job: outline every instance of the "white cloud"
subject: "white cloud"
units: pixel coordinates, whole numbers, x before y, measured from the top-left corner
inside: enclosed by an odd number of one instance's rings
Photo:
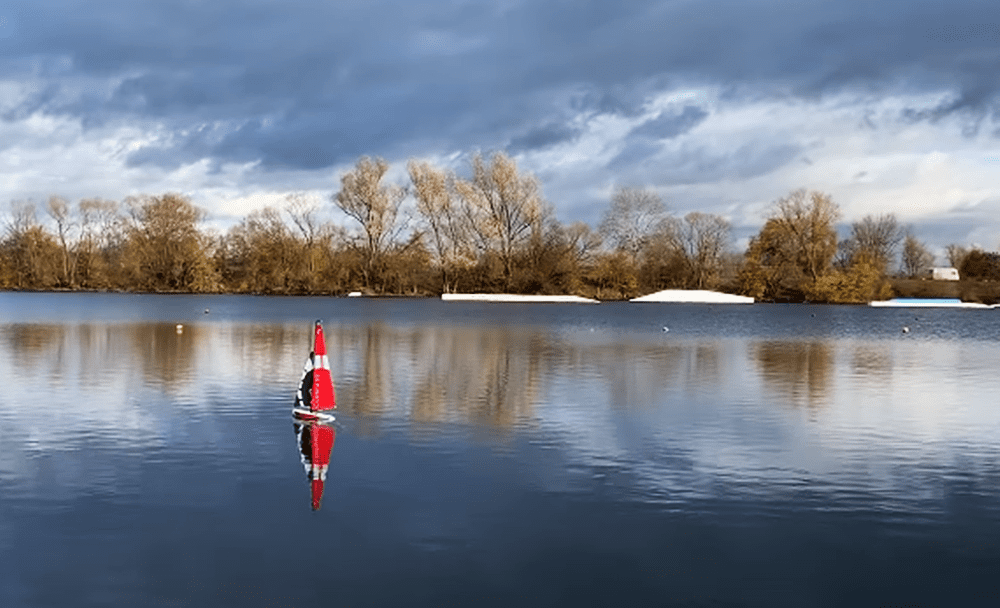
[[[947,218],[952,226],[968,218],[967,236],[991,246],[1000,240],[1000,221],[994,212],[1000,205],[1000,145],[993,136],[994,123],[984,118],[975,133],[967,128],[971,118],[958,112],[935,120],[926,116],[955,97],[952,91],[876,97],[844,93],[811,99],[761,97],[746,99],[724,93],[719,87],[679,87],[648,96],[638,114],[595,113],[592,109],[565,113],[564,122],[576,135],[558,143],[518,154],[522,168],[538,174],[561,219],[597,222],[615,184],[651,185],[659,190],[676,214],[698,209],[722,214],[739,226],[761,225],[769,203],[799,186],[832,193],[848,223],[870,213],[895,213],[903,221],[921,225],[921,236],[935,246],[935,225]],[[38,112],[0,122],[0,169],[7,177],[2,195],[6,200],[42,200],[55,193],[73,200],[94,196],[119,200],[129,195],[175,191],[189,195],[223,225],[267,205],[281,205],[289,192],[306,191],[325,202],[350,164],[317,169],[264,169],[259,161],[222,162],[207,156],[175,167],[154,164],[128,165],[129,155],[134,151],[186,139],[164,122],[127,120],[95,126],[83,124],[82,119]],[[667,138],[644,137],[639,148],[630,134],[639,126],[694,105],[708,113],[686,131]],[[430,150],[427,159],[462,172],[465,150]],[[37,92],[30,86],[4,80],[0,89],[21,100]],[[388,180],[405,184],[405,158],[390,158],[392,168]],[[616,159],[632,150],[637,154],[631,162],[616,166]],[[565,105],[572,96],[565,92],[557,96]]]
[[[967,118],[959,114],[932,121],[907,118],[904,109],[934,109],[954,96],[949,91],[917,96],[896,95],[877,99],[847,94],[812,100],[764,98],[746,101],[723,98],[718,89],[666,91],[647,102],[644,114],[633,118],[602,114],[583,122],[580,137],[560,145],[524,154],[524,165],[546,175],[546,192],[553,201],[566,203],[582,197],[601,207],[617,181],[655,186],[678,214],[697,209],[723,214],[738,224],[761,225],[768,204],[799,186],[829,192],[842,208],[844,222],[854,221],[869,213],[895,213],[903,222],[932,222],[944,214],[981,210],[1000,197],[1000,147],[985,126],[974,137],[962,131]],[[624,148],[629,130],[668,108],[696,103],[708,110],[708,117],[685,134],[657,142],[655,151],[629,168],[609,169],[609,161]],[[1000,235],[1000,223],[987,219],[988,228],[979,222],[978,230]]]

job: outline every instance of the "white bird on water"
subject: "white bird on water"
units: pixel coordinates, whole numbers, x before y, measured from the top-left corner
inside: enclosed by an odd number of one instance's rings
[[[905,326],[902,329],[902,333],[909,333],[910,330],[909,327]]]
[[[663,326],[662,331],[665,332],[669,332],[669,328],[667,326]]]

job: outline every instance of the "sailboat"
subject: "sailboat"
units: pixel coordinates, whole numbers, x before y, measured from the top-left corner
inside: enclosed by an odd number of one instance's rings
[[[305,363],[303,374],[295,399],[292,412],[297,419],[307,421],[332,422],[335,418],[332,412],[336,407],[334,389],[329,364],[322,325],[321,321],[317,320],[314,327],[313,348]]]
[[[335,428],[313,421],[297,420],[294,425],[300,454],[300,458],[310,482],[311,501],[312,511],[319,511],[332,450],[335,439]]]

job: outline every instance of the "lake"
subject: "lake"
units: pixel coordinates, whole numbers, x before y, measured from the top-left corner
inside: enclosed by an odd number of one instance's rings
[[[997,606],[1000,598],[1000,311],[759,304],[748,306],[608,303],[597,305],[456,303],[427,299],[2,293],[0,311],[0,606],[882,606]],[[339,407],[321,507],[315,511],[290,410],[316,318],[323,319]]]

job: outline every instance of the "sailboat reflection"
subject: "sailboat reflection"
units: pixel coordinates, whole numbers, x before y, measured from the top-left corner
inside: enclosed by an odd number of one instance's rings
[[[301,459],[311,486],[311,500],[312,510],[319,510],[322,498],[332,450],[335,439],[335,429],[330,426],[314,421],[296,421],[294,425]]]

